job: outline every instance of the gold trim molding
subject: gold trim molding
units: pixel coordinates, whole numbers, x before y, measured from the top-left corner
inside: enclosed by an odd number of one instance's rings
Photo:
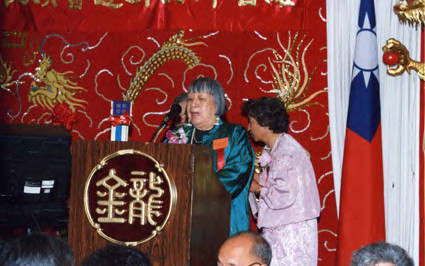
[[[170,217],[172,212],[175,208],[177,197],[177,191],[175,185],[163,167],[156,159],[149,155],[140,151],[132,149],[125,149],[110,154],[106,156],[95,166],[94,166],[87,179],[84,190],[84,211],[89,222],[101,237],[113,243],[130,246],[134,246],[151,240],[165,227]],[[116,217],[113,215],[122,215],[127,211],[115,210],[112,215],[110,212],[102,212],[105,210],[99,208],[100,205],[104,206],[104,203],[99,205],[99,201],[97,201],[95,213],[103,215],[108,213],[107,217],[101,217],[96,221],[92,218],[89,199],[89,191],[92,181],[93,176],[100,170],[108,165],[108,161],[114,158],[123,155],[140,155],[153,162],[155,170],[163,177],[158,180],[159,176],[152,178],[155,174],[154,172],[148,173],[139,169],[130,172],[131,174],[149,176],[149,188],[159,192],[161,189],[155,185],[165,182],[170,194],[168,203],[169,207],[162,222],[158,224],[147,217],[146,222],[154,228],[147,237],[134,241],[125,241],[114,238],[105,233],[101,224],[105,220],[109,223],[113,223],[118,225],[126,223],[127,219],[120,217]],[[96,190],[96,195],[104,197],[108,193],[108,203],[112,202],[118,206],[125,205],[123,198],[127,192],[119,192],[114,190],[119,186],[125,187],[129,186],[127,179],[131,181],[140,180],[140,178],[130,179],[127,178],[123,179],[118,176],[114,168],[108,168],[110,174],[102,179],[97,181],[95,185],[98,186],[105,184],[110,187],[113,183],[113,189],[108,192],[104,192]],[[131,196],[140,200],[147,193],[143,187],[142,182],[137,182],[127,191]],[[131,213],[130,209],[128,222],[132,225]],[[149,197],[149,203],[152,198],[157,198],[155,194]],[[159,203],[159,199],[155,199],[151,202]],[[154,212],[159,212],[158,208],[154,206]],[[110,182],[112,178],[116,182]],[[146,205],[146,210],[150,207]],[[130,204],[129,209],[133,206]],[[162,196],[165,191],[162,191]],[[135,215],[140,218],[143,218]]]

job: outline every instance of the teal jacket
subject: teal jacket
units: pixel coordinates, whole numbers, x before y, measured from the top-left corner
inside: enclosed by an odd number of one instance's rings
[[[241,125],[227,123],[220,120],[207,135],[203,136],[203,144],[213,148],[213,141],[217,139],[228,138],[228,145],[225,149],[225,165],[221,170],[217,171],[217,151],[212,150],[213,156],[213,168],[219,179],[231,196],[230,231],[230,236],[239,232],[249,230],[250,226],[249,218],[250,214],[248,195],[250,184],[254,169],[255,155],[245,129]],[[188,139],[186,143],[190,143],[194,128],[192,125],[184,125],[183,128]]]

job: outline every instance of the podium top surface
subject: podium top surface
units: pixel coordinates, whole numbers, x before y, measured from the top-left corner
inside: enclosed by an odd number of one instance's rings
[[[44,125],[22,124],[0,124],[0,135],[24,135],[47,136],[71,136],[70,132],[61,126],[49,125]]]

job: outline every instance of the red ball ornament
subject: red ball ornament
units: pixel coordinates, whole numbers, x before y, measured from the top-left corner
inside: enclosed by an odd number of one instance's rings
[[[397,64],[398,64],[400,59],[398,54],[396,52],[388,51],[390,52],[385,52],[383,55],[383,62],[387,65],[393,66]]]

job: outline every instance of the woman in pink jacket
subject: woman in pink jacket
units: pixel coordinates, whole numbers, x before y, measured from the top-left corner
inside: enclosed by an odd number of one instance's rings
[[[262,234],[272,247],[272,266],[296,265],[309,266],[317,265],[318,248],[317,237],[317,218],[320,214],[320,203],[315,174],[307,151],[292,137],[287,133],[289,117],[282,103],[276,98],[270,98],[262,97],[262,98],[245,103],[242,108],[249,120],[248,130],[255,141],[263,142],[266,146],[258,160],[262,169],[262,174],[255,173],[250,188],[250,204],[253,214],[257,219],[257,225]]]

